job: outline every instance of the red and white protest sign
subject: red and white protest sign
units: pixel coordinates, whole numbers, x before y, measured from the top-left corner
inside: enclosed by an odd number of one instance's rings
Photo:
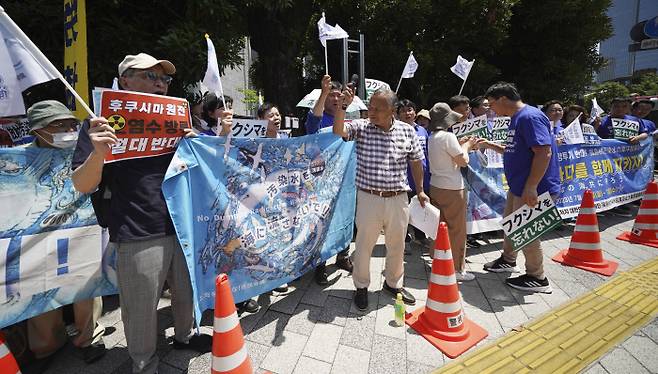
[[[183,128],[190,128],[191,121],[188,104],[185,99],[125,91],[103,90],[101,94],[101,116],[105,117],[114,129],[119,141],[112,148],[111,153],[106,156],[105,162],[109,163],[122,160],[156,156],[174,152],[180,139],[184,136]]]

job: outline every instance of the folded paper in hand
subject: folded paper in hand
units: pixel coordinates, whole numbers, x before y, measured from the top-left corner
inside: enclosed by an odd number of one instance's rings
[[[409,207],[410,215],[409,223],[425,233],[429,237],[435,240],[440,217],[440,213],[439,209],[435,207],[428,202],[426,203],[424,208],[421,206],[417,196],[414,196],[411,200]]]

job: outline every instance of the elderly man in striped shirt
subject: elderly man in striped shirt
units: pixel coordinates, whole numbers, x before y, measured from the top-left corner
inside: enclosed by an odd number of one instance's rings
[[[357,235],[356,240],[356,249],[353,255],[353,281],[356,288],[354,299],[356,306],[361,310],[368,309],[368,288],[370,281],[370,260],[373,248],[383,228],[386,246],[385,281],[382,289],[393,295],[402,294],[403,301],[410,305],[415,304],[415,298],[403,288],[404,262],[404,247],[409,215],[407,193],[410,189],[407,180],[407,165],[411,166],[417,194],[422,206],[430,200],[423,190],[423,151],[418,141],[415,130],[411,125],[394,119],[395,107],[397,100],[395,93],[387,89],[381,89],[375,92],[370,100],[367,120],[356,120],[345,123],[345,111],[353,98],[353,92],[348,88],[343,91],[341,109],[336,111],[333,127],[334,134],[356,142],[357,165],[356,184],[358,188],[356,214]]]

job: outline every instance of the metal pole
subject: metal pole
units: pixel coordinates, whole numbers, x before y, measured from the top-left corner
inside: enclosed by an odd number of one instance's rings
[[[366,100],[365,81],[365,57],[364,53],[365,47],[365,39],[363,34],[359,34],[359,84],[358,95],[361,99]]]
[[[346,38],[342,39],[343,43],[343,51],[342,72],[342,81],[345,86],[348,82],[349,67],[348,66],[348,40],[349,39]]]

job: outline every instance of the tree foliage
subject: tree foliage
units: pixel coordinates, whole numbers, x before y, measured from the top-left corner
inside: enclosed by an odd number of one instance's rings
[[[170,59],[178,68],[170,94],[182,95],[182,87],[203,77],[206,65],[206,49],[203,36],[207,32],[215,43],[221,68],[241,63],[245,35],[249,36],[252,48],[257,52],[257,59],[251,70],[252,80],[269,100],[279,105],[284,113],[292,112],[297,101],[318,84],[324,72],[324,51],[318,40],[316,23],[324,10],[329,24],[339,23],[355,40],[360,32],[365,35],[366,77],[382,80],[396,86],[409,52],[413,51],[420,66],[414,78],[402,80],[400,95],[426,107],[458,93],[462,81],[449,70],[458,55],[476,61],[463,92],[470,97],[482,94],[491,83],[504,80],[517,83],[526,101],[536,103],[555,98],[568,100],[581,95],[591,83],[592,75],[603,63],[594,48],[598,42],[610,36],[610,23],[605,13],[611,0],[412,0],[401,2],[386,0],[247,0],[149,0],[145,1],[109,0],[87,2],[87,14],[90,86],[108,86],[117,74],[116,67],[124,55],[146,52],[160,58]],[[57,66],[61,67],[63,58],[63,8],[60,1],[33,0],[28,7],[24,1],[8,0],[2,4],[7,12]],[[334,78],[341,79],[341,41],[328,41],[329,72]],[[350,73],[358,72],[356,58],[350,58]],[[638,91],[651,89],[651,83],[640,83]]]

